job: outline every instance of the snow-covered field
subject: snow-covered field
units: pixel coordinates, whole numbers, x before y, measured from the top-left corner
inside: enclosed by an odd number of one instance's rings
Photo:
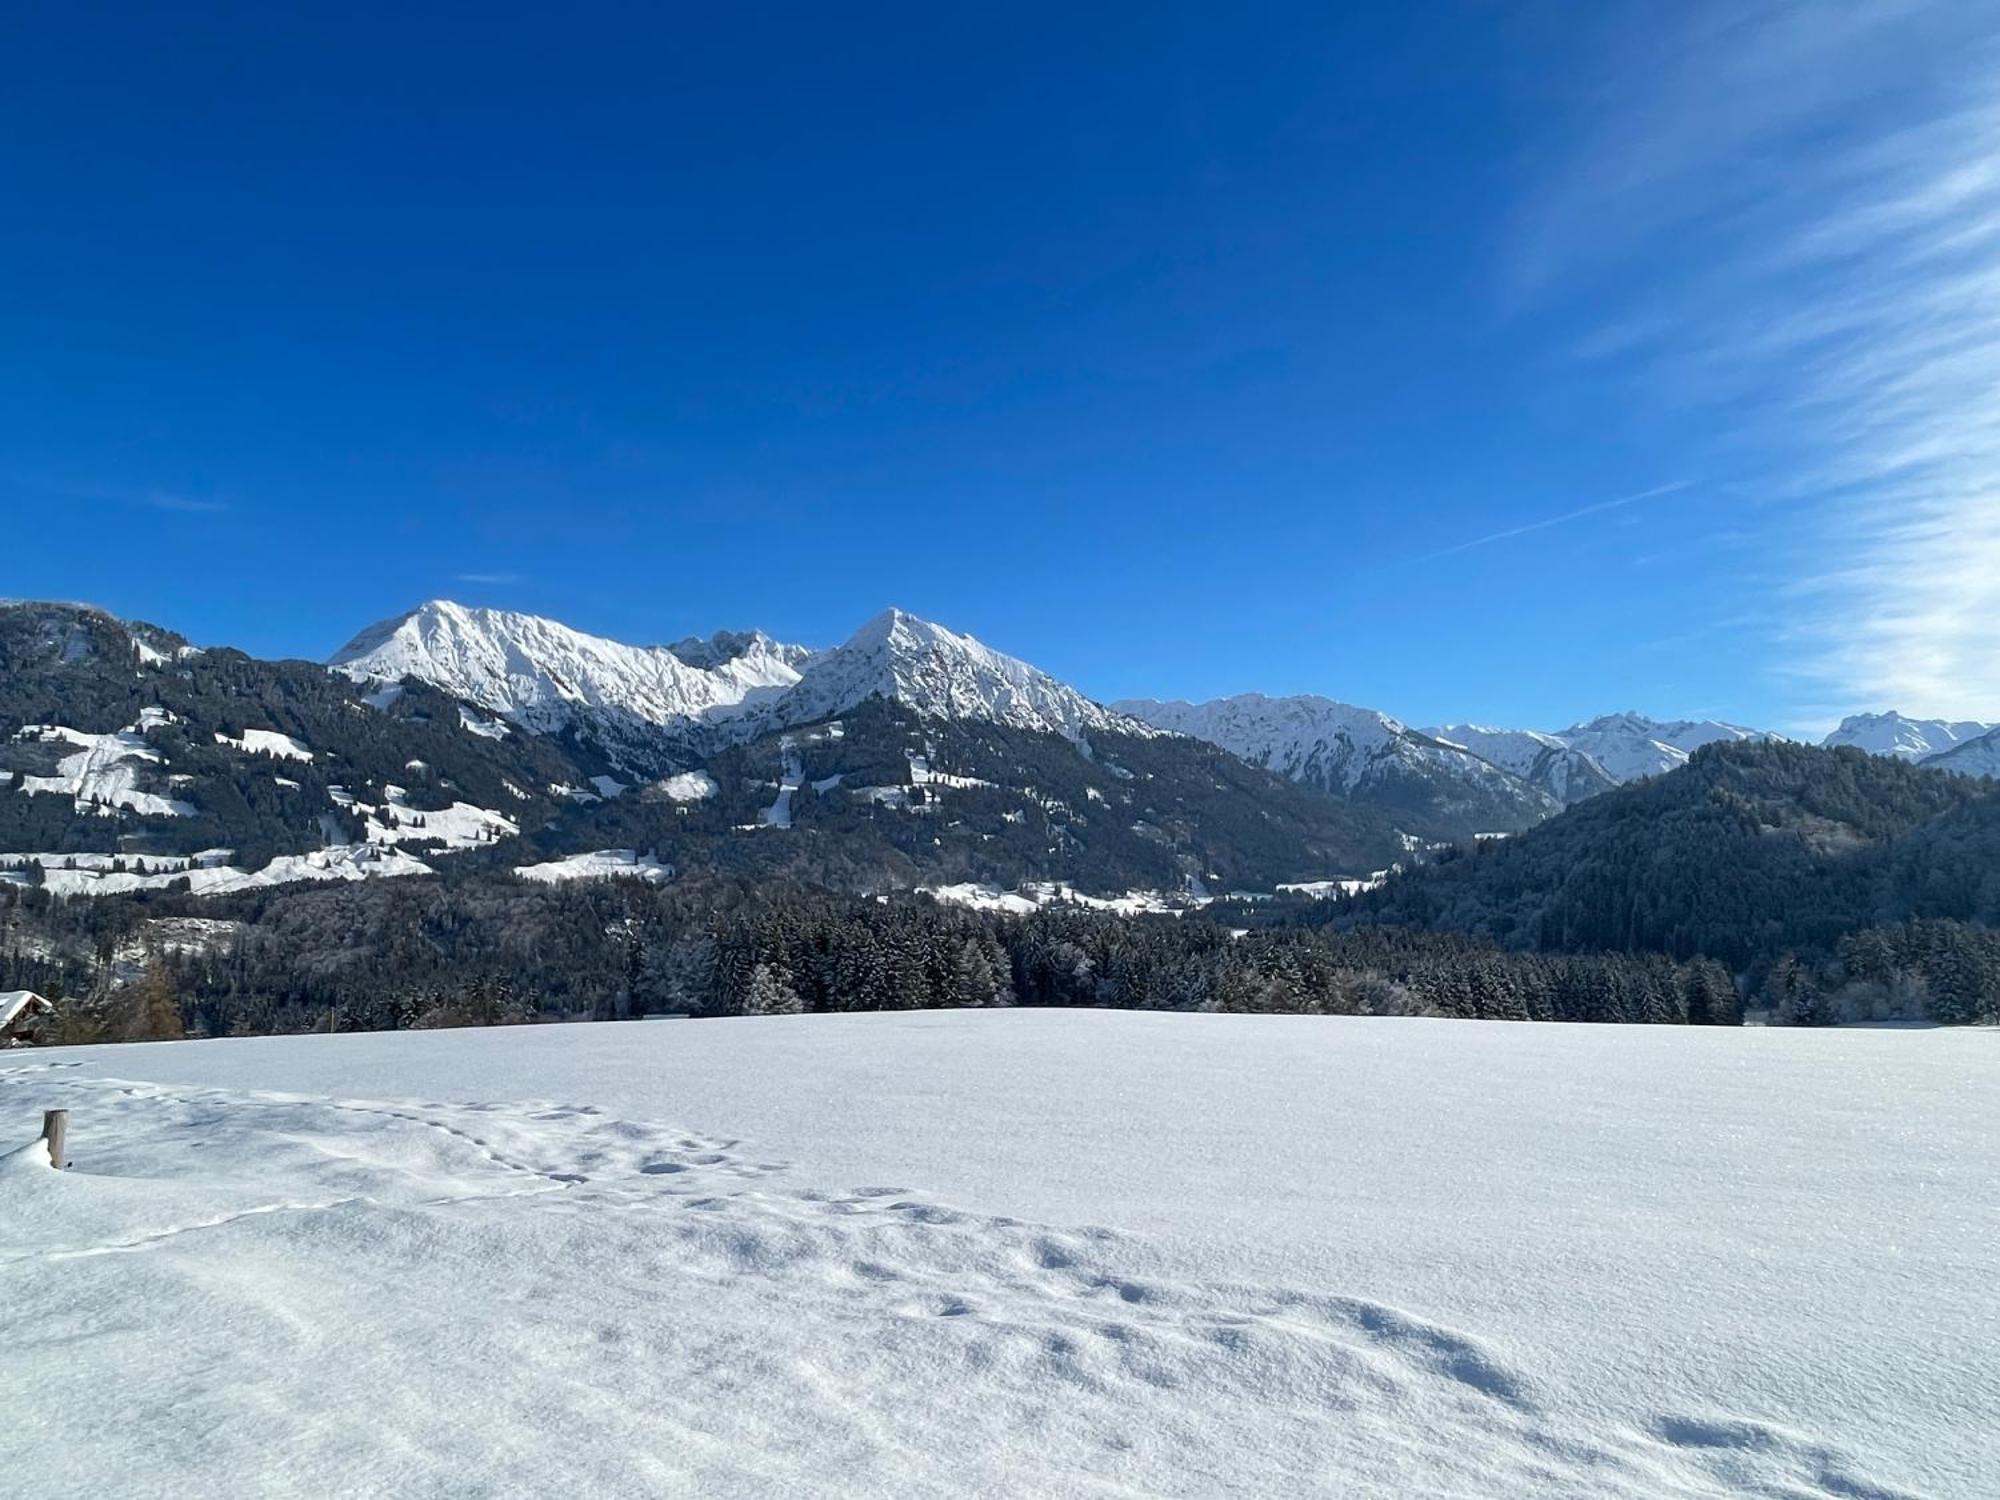
[[[32,1147],[0,1162],[0,1490],[24,1496],[340,1495],[1391,1496],[1992,1496],[2000,1460],[2000,1035],[1990,1031],[1724,1031],[1362,1019],[978,1012],[250,1040],[0,1054],[0,1128],[26,1143],[48,1105],[70,1108],[70,1172],[50,1172]]]

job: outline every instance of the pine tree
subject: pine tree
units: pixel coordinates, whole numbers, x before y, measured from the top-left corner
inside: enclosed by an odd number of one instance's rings
[[[758,963],[753,967],[742,1005],[742,1014],[756,1016],[791,1015],[802,1013],[804,1009],[803,1001],[792,987],[789,974],[767,963]]]

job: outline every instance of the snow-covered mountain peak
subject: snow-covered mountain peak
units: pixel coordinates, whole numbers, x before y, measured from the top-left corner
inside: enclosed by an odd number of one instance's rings
[[[410,675],[534,730],[562,729],[580,712],[643,721],[707,744],[835,716],[876,695],[932,717],[982,720],[1076,738],[1093,728],[1150,734],[1148,728],[1110,712],[1046,673],[957,632],[899,609],[884,610],[834,650],[820,651],[780,642],[761,632],[727,632],[644,648],[593,636],[539,617],[436,600],[361,633],[331,659],[334,668],[358,680],[397,680]]]
[[[1146,732],[1042,671],[957,632],[893,607],[868,620],[845,643],[808,661],[797,684],[772,709],[785,724],[805,723],[846,712],[872,696],[898,702],[928,717],[980,720],[1076,738],[1089,729]]]
[[[1336,744],[1369,753],[1410,733],[1405,725],[1385,713],[1310,694],[1275,697],[1253,692],[1198,703],[1137,699],[1116,703],[1113,707],[1159,727],[1213,742],[1251,760],[1261,757],[1274,769],[1286,770],[1291,763],[1302,762]]]
[[[797,668],[818,652],[813,648],[779,641],[760,630],[740,631],[723,630],[706,637],[690,636],[672,643],[665,648],[687,664],[699,669],[713,671],[737,662],[756,663],[776,660]]]
[[[798,681],[803,667],[819,653],[813,648],[779,641],[760,630],[745,632],[720,631],[709,637],[688,637],[665,648],[686,664],[722,681],[727,702],[760,702],[782,693]]]
[[[1718,720],[1657,720],[1630,710],[1603,716],[1571,727],[1554,736],[1566,745],[1587,754],[1618,782],[1666,772],[1686,763],[1697,748],[1719,741],[1775,739],[1772,733]]]
[[[561,727],[579,709],[614,711],[655,725],[682,725],[735,707],[757,689],[782,689],[798,678],[779,653],[741,653],[713,671],[689,664],[669,648],[633,646],[595,636],[538,616],[434,600],[362,632],[332,657],[331,665],[355,679],[394,681],[409,675],[536,730]]]
[[[1276,697],[1247,693],[1202,703],[1125,700],[1112,706],[1158,727],[1211,742],[1253,763],[1340,796],[1372,795],[1408,809],[1416,816],[1493,832],[1525,827],[1557,810],[1560,804],[1550,793],[1465,748],[1413,730],[1385,713],[1315,695]]]
[[[1559,735],[1535,730],[1513,730],[1474,724],[1445,724],[1424,731],[1437,740],[1465,749],[1524,778],[1568,806],[1615,786],[1616,780],[1586,751],[1567,745]]]
[[[1984,722],[1910,718],[1894,710],[1881,713],[1864,713],[1847,717],[1822,742],[1828,746],[1853,746],[1873,753],[1914,760],[1942,754],[1958,745],[1981,738],[1997,726]]]

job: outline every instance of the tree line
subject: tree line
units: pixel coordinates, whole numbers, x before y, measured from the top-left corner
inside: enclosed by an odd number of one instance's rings
[[[0,890],[0,987],[30,987],[64,1000],[78,1040],[96,1023],[105,1035],[227,1035],[621,1018],[664,1012],[717,1016],[988,1006],[1099,1007],[1251,1013],[1407,1015],[1598,1022],[1733,1024],[1741,1018],[1735,984],[1720,964],[1643,955],[1516,954],[1462,935],[1371,929],[1344,932],[1296,925],[1245,932],[1196,916],[1131,918],[1060,905],[1025,917],[970,910],[919,896],[862,899],[805,887],[695,880],[663,888],[599,881],[549,887],[504,879],[372,882],[180,904],[166,898],[32,904]],[[116,1018],[135,968],[149,988],[144,1024]],[[193,938],[184,929],[190,911],[208,920]]]

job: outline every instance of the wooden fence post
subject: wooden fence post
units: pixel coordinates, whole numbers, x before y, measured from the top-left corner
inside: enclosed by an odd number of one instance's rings
[[[65,1140],[68,1111],[64,1109],[49,1109],[44,1112],[42,1138],[47,1144],[51,1165],[57,1169],[66,1168]]]

